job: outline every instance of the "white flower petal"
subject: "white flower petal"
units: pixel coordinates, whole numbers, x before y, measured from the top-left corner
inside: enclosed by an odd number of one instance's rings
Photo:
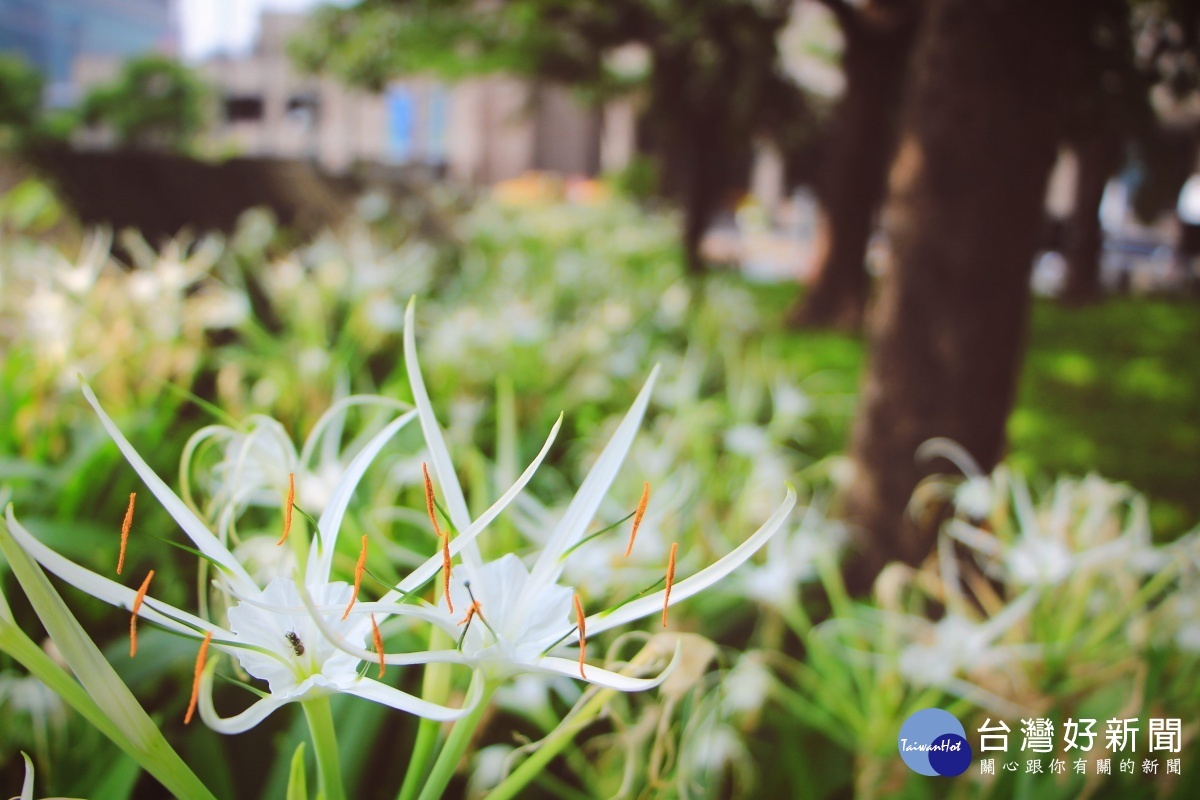
[[[638,431],[660,369],[656,365],[633,404],[606,445],[566,510],[531,571],[532,578],[528,586],[547,585],[555,582],[562,570],[562,555],[582,537],[617,474]]]
[[[312,542],[306,570],[306,582],[313,585],[328,582],[338,535],[344,515],[354,492],[366,471],[379,452],[393,436],[416,416],[416,412],[409,412],[393,421],[372,438],[370,442],[357,454],[342,474],[317,525],[319,534]]]
[[[8,509],[7,518],[10,532],[21,547],[45,568],[73,586],[105,602],[128,609],[132,609],[137,592],[74,563],[44,545],[17,521],[10,505]],[[229,633],[207,621],[147,596],[139,610],[139,616],[173,631],[195,638],[201,638],[196,632],[196,628],[229,638]]]
[[[796,504],[796,492],[789,486],[784,500],[772,516],[753,534],[744,542],[717,562],[672,586],[670,594],[670,604],[674,604],[699,592],[723,578],[747,560],[779,530]],[[589,634],[602,632],[662,610],[665,589],[650,595],[636,599],[608,613],[602,612],[586,618],[586,629]]]
[[[110,436],[146,485],[203,554],[226,569],[230,578],[240,584],[243,590],[254,589],[254,583],[246,571],[212,533],[207,526],[150,468],[103,410],[91,388],[84,382],[83,391],[86,399],[96,412]]]
[[[34,767],[30,758],[23,750],[21,754],[25,763],[25,770],[23,783],[20,798],[20,800],[33,800],[34,778]]]
[[[521,491],[533,476],[548,453],[559,432],[563,419],[560,415],[538,454],[510,488],[475,521],[450,541],[450,550],[452,555],[459,553],[468,544],[473,543],[475,539]],[[389,591],[379,602],[390,602],[399,598],[402,593],[410,592],[421,586],[442,567],[442,557],[438,555],[429,558],[398,585],[397,590]]]
[[[202,675],[198,703],[200,716],[207,726],[222,734],[234,734],[241,733],[257,725],[277,709],[290,702],[300,699],[298,696],[270,695],[257,701],[241,713],[230,717],[223,718],[218,715],[213,705],[212,696],[213,669],[206,669]]]
[[[354,683],[342,688],[343,692],[386,705],[392,708],[432,720],[442,722],[457,720],[473,710],[475,702],[470,702],[462,708],[457,709],[439,705],[414,696],[369,678],[361,678]]]
[[[375,395],[349,395],[336,400],[320,417],[310,432],[299,456],[299,463],[305,467],[310,466],[314,450],[323,437],[326,445],[322,454],[323,460],[336,460],[337,450],[340,445],[343,426],[348,409],[353,406],[373,406],[405,412],[410,411],[412,407],[408,404],[398,400]]]
[[[623,692],[643,691],[658,687],[670,675],[679,661],[682,651],[682,644],[678,641],[671,662],[654,678],[636,678],[591,665],[585,665],[582,679],[588,682]],[[536,669],[550,673],[580,679],[580,664],[576,661],[548,655],[537,662]]]
[[[451,522],[459,532],[467,531],[471,522],[466,502],[423,380],[415,344],[415,295],[410,301],[406,309],[403,341],[406,367],[421,425],[438,481],[444,497]],[[482,560],[477,547],[469,541],[462,551],[463,562],[474,569],[481,565]]]

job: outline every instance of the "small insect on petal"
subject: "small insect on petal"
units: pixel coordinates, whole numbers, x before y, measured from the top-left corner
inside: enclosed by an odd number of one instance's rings
[[[643,492],[634,516],[629,541],[624,556],[628,557],[632,550],[637,533],[647,508],[650,491],[650,487],[649,482],[644,482]]]
[[[285,508],[284,525],[283,532],[276,544],[281,545],[285,542],[289,535],[292,524],[295,499],[295,477],[294,473],[289,473],[288,480],[288,491]]]
[[[585,668],[586,650],[586,627],[585,618],[580,597],[578,593],[574,593],[574,607],[576,615],[576,619],[579,635],[580,648],[579,663],[580,676],[586,680]]]
[[[198,701],[201,677],[206,663],[207,651],[212,638],[212,632],[207,632],[201,644],[195,665],[192,691],[184,721],[185,725],[190,723],[196,709]]]
[[[373,614],[369,616],[372,628],[372,635],[374,646],[378,655],[379,663],[379,667],[378,678],[384,677],[386,667],[383,641],[381,633]]]
[[[670,594],[675,575],[676,557],[678,543],[673,541],[670,551],[665,583],[664,602],[661,622],[663,627],[667,626],[668,611]]]
[[[359,557],[355,569],[353,587],[353,594],[343,614],[341,619],[346,620],[357,599],[361,587],[362,577],[365,570],[365,566],[367,554],[367,535],[361,536],[361,548]]]
[[[154,575],[154,570],[150,570],[137,592],[132,607],[132,613],[130,623],[130,658],[135,657],[137,649],[137,638],[136,625],[138,617],[138,613],[147,593],[151,580]]]
[[[305,647],[299,636],[294,631],[290,631],[285,634],[285,638],[288,642],[296,656],[303,656],[305,652]]]
[[[125,559],[127,543],[133,519],[136,495],[136,492],[132,492],[129,497],[129,501],[122,524],[119,557],[116,572],[119,576],[122,572]]]

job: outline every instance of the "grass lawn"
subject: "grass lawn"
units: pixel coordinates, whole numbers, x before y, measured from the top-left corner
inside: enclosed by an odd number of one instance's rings
[[[1107,478],[1127,482],[1150,497],[1154,531],[1168,539],[1200,523],[1200,304],[1179,299],[1114,298],[1100,305],[1079,309],[1064,308],[1051,301],[1038,300],[1034,308],[1028,351],[1019,387],[1017,405],[1009,421],[1010,462],[1036,482],[1058,474],[1098,473]],[[818,374],[821,391],[854,392],[865,349],[860,338],[831,334],[787,333],[777,321],[769,334],[800,375]],[[778,321],[798,291],[777,286],[755,286],[760,302]],[[849,427],[849,416],[816,443],[821,448],[844,449]]]

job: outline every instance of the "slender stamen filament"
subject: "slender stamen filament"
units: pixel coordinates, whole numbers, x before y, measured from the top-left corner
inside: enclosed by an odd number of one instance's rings
[[[671,587],[673,583],[675,574],[676,558],[678,543],[674,541],[671,546],[668,565],[666,575],[666,583],[664,595],[664,602],[661,622],[663,627],[667,626],[668,611]]]
[[[184,724],[189,724],[196,710],[199,694],[201,678],[205,666],[208,647],[212,638],[212,632],[206,632],[201,644],[195,665],[193,686],[187,711],[185,715]]]
[[[121,530],[120,549],[116,572],[119,576],[122,571],[125,559],[127,543],[133,519],[136,495],[136,492],[132,492],[129,497],[129,501],[122,524]]]
[[[290,532],[293,518],[293,512],[295,501],[295,477],[294,473],[289,473],[288,480],[288,491],[285,508],[284,526],[282,535],[276,544],[281,546],[286,540]]]
[[[130,658],[135,657],[137,649],[137,638],[136,625],[138,617],[138,613],[147,593],[151,580],[154,575],[154,570],[151,569],[138,590],[132,605],[132,613],[130,623]]]
[[[354,575],[353,590],[352,596],[342,616],[342,621],[346,620],[357,599],[361,586],[362,578],[365,568],[367,553],[367,535],[361,536],[361,548]]]
[[[422,467],[426,505],[428,514],[434,529],[435,534],[440,538],[443,534],[437,521],[435,506],[435,501],[432,483],[426,463],[422,462]]]
[[[370,619],[372,630],[372,635],[374,646],[378,655],[379,665],[378,678],[384,677],[386,667],[383,640],[380,630],[372,613]]]
[[[483,613],[481,604],[476,598],[471,588],[470,581],[464,581],[463,584],[474,607],[475,614],[481,621],[494,638],[499,639],[495,631],[487,620]]]
[[[574,606],[579,634],[579,645],[580,649],[579,658],[579,669],[581,678],[586,679],[585,669],[586,651],[586,629],[585,618],[580,597],[578,593],[574,593]]]
[[[643,492],[634,516],[629,540],[624,556],[628,557],[632,550],[637,533],[645,513],[648,502],[650,490],[649,482],[644,482]]]

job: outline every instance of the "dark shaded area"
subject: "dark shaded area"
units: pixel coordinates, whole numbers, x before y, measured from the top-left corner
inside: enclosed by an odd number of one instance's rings
[[[820,202],[817,240],[814,247],[812,283],[803,303],[789,310],[788,323],[797,328],[826,328],[855,333],[861,328],[872,283],[865,267],[866,252],[879,206],[885,193],[887,170],[893,153],[904,82],[922,7],[911,0],[875,0],[858,8],[840,0],[822,0],[837,19],[846,44],[841,62],[847,85],[823,138],[826,155],[816,179]]]
[[[270,208],[281,224],[304,236],[344,219],[356,195],[364,189],[363,181],[355,178],[331,176],[305,161],[255,158],[236,158],[214,164],[176,155],[140,152],[76,152],[65,149],[46,149],[30,157],[35,167],[54,183],[61,196],[85,225],[106,225],[117,229],[134,226],[152,243],[177,234],[182,230],[232,232],[241,213],[253,207]]]

